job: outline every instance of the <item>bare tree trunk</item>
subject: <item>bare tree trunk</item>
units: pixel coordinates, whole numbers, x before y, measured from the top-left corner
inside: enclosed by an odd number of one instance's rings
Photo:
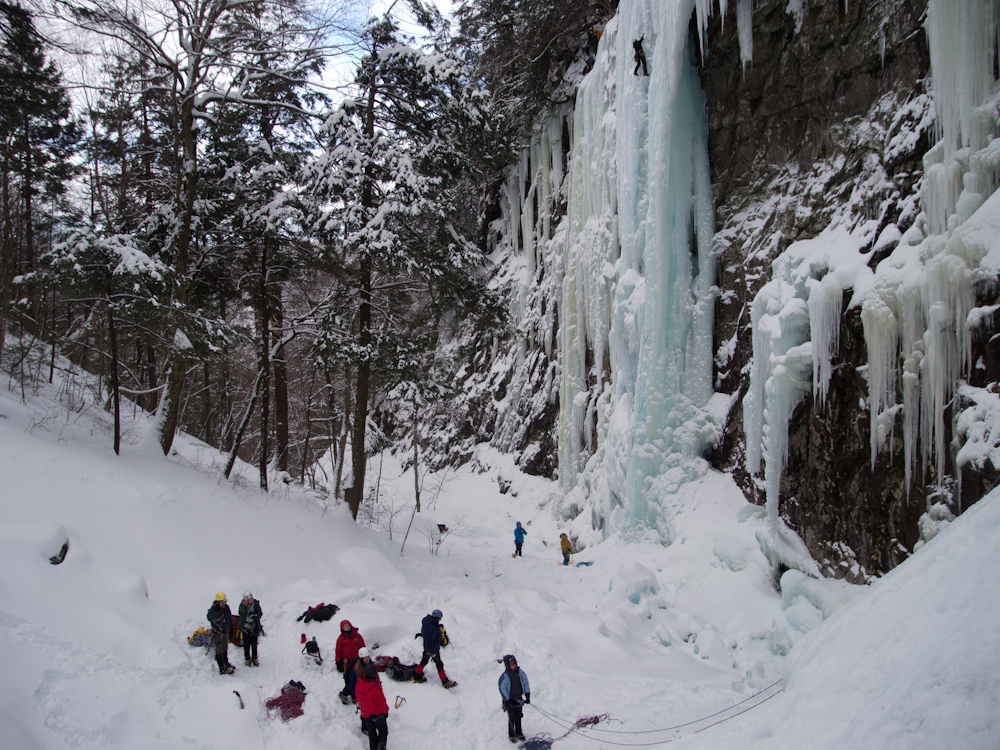
[[[189,95],[181,105],[180,139],[182,147],[183,161],[180,190],[181,221],[177,241],[174,246],[174,269],[179,281],[177,292],[177,301],[183,309],[188,303],[188,261],[197,191],[197,143],[194,128],[194,99]],[[159,438],[164,455],[168,455],[175,433],[179,426],[183,391],[186,377],[187,357],[183,349],[175,345],[171,354],[171,368],[175,376],[171,379],[167,405],[168,409]]]
[[[268,256],[270,240],[265,234],[261,249],[260,286],[258,294],[260,334],[260,349],[259,370],[263,376],[263,382],[260,390],[261,398],[261,431],[259,465],[260,486],[264,491],[268,491],[268,479],[267,475],[269,456],[270,366],[269,350],[271,345],[270,341],[269,312],[267,285],[268,279]]]
[[[112,397],[114,409],[114,450],[116,455],[120,455],[120,442],[121,436],[120,415],[119,367],[117,338],[116,334],[114,314],[109,299],[108,306],[108,315],[109,347],[111,355],[111,370],[110,374]]]
[[[358,364],[355,398],[355,416],[352,439],[352,456],[353,486],[345,495],[355,521],[363,498],[367,458],[365,444],[371,371],[371,358],[368,350],[372,343],[371,328],[372,304],[372,271],[371,262],[367,255],[363,255],[360,264],[360,304],[358,317],[359,333],[359,347],[363,354]],[[373,42],[372,72],[368,95],[365,130],[369,139],[374,138],[374,120],[377,83],[377,45]],[[367,214],[374,206],[374,168],[370,164],[366,167],[361,201],[363,209]]]
[[[275,443],[276,465],[277,470],[287,472],[289,464],[289,430],[287,370],[285,357],[283,353],[275,357],[273,361],[275,413]],[[277,331],[273,334],[276,340],[282,336],[283,323],[282,294],[280,283],[276,292],[272,298],[275,305],[275,311],[274,315]]]
[[[415,500],[415,508],[416,512],[420,512],[421,508],[420,503],[419,463],[418,423],[418,406],[417,399],[414,395],[413,404],[413,452],[414,458],[413,462],[414,476]]]
[[[250,402],[248,405],[242,420],[235,434],[232,447],[230,451],[224,471],[224,475],[227,480],[230,478],[231,472],[235,463],[242,439],[249,423],[258,399],[264,375],[264,371],[259,371],[253,389]]]

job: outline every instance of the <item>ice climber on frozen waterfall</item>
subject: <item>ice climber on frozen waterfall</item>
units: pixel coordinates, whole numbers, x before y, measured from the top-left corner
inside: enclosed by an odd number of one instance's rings
[[[508,735],[511,743],[525,740],[521,724],[524,704],[530,704],[530,686],[526,673],[519,668],[515,655],[508,654],[503,657],[505,670],[499,679],[498,685],[502,698],[502,709],[507,713],[508,721]]]

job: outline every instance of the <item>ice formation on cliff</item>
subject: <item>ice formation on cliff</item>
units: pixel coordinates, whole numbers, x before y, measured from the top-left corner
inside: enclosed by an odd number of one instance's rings
[[[748,469],[756,473],[764,456],[767,504],[775,519],[781,472],[786,459],[788,420],[795,405],[809,388],[808,358],[812,357],[811,386],[821,408],[825,395],[840,322],[840,296],[844,289],[854,288],[851,305],[862,304],[861,314],[869,356],[868,375],[872,466],[891,432],[899,410],[897,385],[901,385],[905,476],[909,488],[918,446],[924,468],[933,456],[938,481],[944,476],[946,452],[944,415],[960,381],[971,367],[970,319],[974,316],[973,282],[997,272],[979,268],[997,237],[983,226],[997,210],[983,203],[1000,181],[1000,142],[997,138],[997,102],[993,77],[998,10],[994,0],[930,0],[927,21],[940,141],[925,154],[920,216],[904,234],[891,225],[888,238],[866,236],[864,222],[848,217],[858,243],[855,252],[818,265],[804,256],[803,243],[794,244],[774,262],[774,279],[763,288],[753,303],[754,358],[750,390],[744,402]],[[861,249],[886,247],[897,244],[871,275]],[[985,413],[981,405],[965,415],[958,432],[982,438],[987,431],[973,428],[974,415]],[[815,242],[827,240],[844,220],[840,217]]]
[[[575,113],[560,331],[563,377],[560,395],[560,481],[571,502],[582,506],[586,494],[594,511],[593,521],[608,533],[620,528],[655,531],[658,538],[670,540],[669,497],[685,482],[705,474],[704,450],[717,438],[719,428],[707,409],[712,395],[712,325],[715,294],[711,238],[714,231],[714,212],[709,173],[705,107],[687,24],[696,7],[693,1],[667,4],[638,0],[622,3],[601,41],[593,72],[581,83]],[[633,41],[641,38],[649,64],[649,77],[633,75]]]

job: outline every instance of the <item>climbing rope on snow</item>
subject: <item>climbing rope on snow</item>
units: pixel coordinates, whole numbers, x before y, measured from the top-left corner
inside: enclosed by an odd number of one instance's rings
[[[528,740],[520,747],[524,750],[549,750],[554,742],[567,736],[572,733],[576,733],[583,737],[611,745],[639,747],[660,745],[680,739],[680,735],[659,741],[639,743],[618,742],[589,736],[578,731],[582,728],[592,727],[601,721],[610,720],[610,714],[582,717],[572,724],[568,720],[555,716],[532,704],[527,704],[554,723],[567,730],[563,735],[554,738],[547,734],[538,735]],[[669,727],[649,730],[611,730],[591,729],[590,731],[605,734],[615,734],[636,735],[677,730],[701,723],[726,713],[764,694],[781,682],[777,681],[751,696],[731,706],[699,719]],[[694,732],[699,733],[751,710],[761,705],[783,691],[778,690],[759,701],[731,715],[720,719]]]
[[[306,696],[305,686],[299,682],[291,681],[282,687],[281,695],[267,699],[265,705],[269,719],[279,715],[284,723],[304,714],[303,704]]]

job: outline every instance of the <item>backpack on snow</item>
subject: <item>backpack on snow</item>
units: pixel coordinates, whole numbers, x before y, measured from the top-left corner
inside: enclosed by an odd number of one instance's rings
[[[392,657],[385,666],[385,673],[392,679],[396,681],[411,682],[416,674],[417,664],[405,664],[401,663],[398,657]]]
[[[312,640],[306,642],[301,652],[306,655],[307,658],[312,658],[315,660],[316,664],[321,666],[323,662],[320,649],[316,640],[314,636]]]

